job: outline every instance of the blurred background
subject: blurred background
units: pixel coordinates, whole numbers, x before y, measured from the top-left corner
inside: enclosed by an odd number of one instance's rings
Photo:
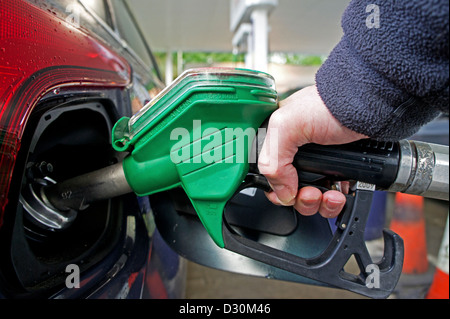
[[[320,1],[314,0],[265,0],[261,1],[211,0],[129,0],[130,5],[146,38],[157,58],[164,78],[167,84],[185,69],[202,66],[222,66],[245,67],[267,72],[275,77],[279,94],[314,83],[314,74],[341,37],[340,18],[349,0]]]

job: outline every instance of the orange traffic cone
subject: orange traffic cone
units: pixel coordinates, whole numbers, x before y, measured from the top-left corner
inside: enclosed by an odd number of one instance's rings
[[[420,196],[401,193],[396,193],[395,198],[395,204],[392,219],[390,225],[391,230],[397,233],[404,241],[404,260],[402,273],[407,274],[422,274],[428,271],[428,263],[426,242],[424,212],[423,214],[424,199]]]
[[[447,222],[438,256],[438,260],[437,262],[436,269],[433,281],[426,297],[428,299],[449,299],[449,221],[447,216]]]

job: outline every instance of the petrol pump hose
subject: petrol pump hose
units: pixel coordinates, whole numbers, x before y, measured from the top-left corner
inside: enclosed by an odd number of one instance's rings
[[[261,127],[277,106],[277,95],[273,78],[268,74],[251,70],[220,68],[205,68],[186,71],[133,117],[119,119],[113,130],[113,147],[118,151],[129,152],[123,162],[91,173],[45,187],[40,192],[43,202],[50,206],[49,210],[61,215],[81,210],[92,202],[132,192],[144,196],[182,186],[191,201],[200,219],[211,237],[218,246],[297,274],[371,297],[384,298],[392,292],[400,276],[403,258],[403,243],[399,236],[388,230],[384,231],[385,255],[376,267],[379,271],[379,285],[373,286],[366,283],[370,275],[369,266],[374,265],[365,247],[363,234],[374,188],[448,200],[448,147],[426,143],[403,140],[395,143],[383,143],[371,140],[364,140],[344,145],[325,146],[310,144],[302,146],[295,157],[294,164],[299,173],[300,186],[312,184],[322,188],[325,181],[353,180],[357,182],[351,193],[346,196],[347,202],[337,221],[337,230],[327,249],[317,257],[306,259],[268,247],[237,235],[223,217],[223,210],[228,201],[243,188],[251,186],[269,190],[267,182],[257,171],[257,156],[249,160],[250,153],[258,154],[265,132]],[[352,254],[356,257],[362,273],[358,276],[340,272]]]

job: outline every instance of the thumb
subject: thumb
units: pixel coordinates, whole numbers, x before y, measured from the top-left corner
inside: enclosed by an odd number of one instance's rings
[[[265,175],[274,192],[269,194],[267,198],[276,204],[289,205],[293,205],[297,194],[298,184],[298,177],[296,169],[292,164],[293,159],[298,149],[297,145],[289,143],[286,137],[286,130],[279,129],[277,117],[274,113],[269,122],[267,132],[259,157],[258,164],[258,168],[261,174]],[[284,141],[281,143],[278,141]]]

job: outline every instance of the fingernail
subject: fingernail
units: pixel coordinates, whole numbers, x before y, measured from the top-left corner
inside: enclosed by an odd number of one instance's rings
[[[326,202],[326,206],[329,210],[334,211],[341,208],[342,204],[343,203],[339,201],[329,200]]]
[[[294,204],[295,195],[292,194],[292,193],[287,186],[283,185],[271,185],[272,188],[275,192],[282,205],[289,206]]]
[[[317,206],[317,200],[301,200],[301,204],[306,208],[311,208]]]

